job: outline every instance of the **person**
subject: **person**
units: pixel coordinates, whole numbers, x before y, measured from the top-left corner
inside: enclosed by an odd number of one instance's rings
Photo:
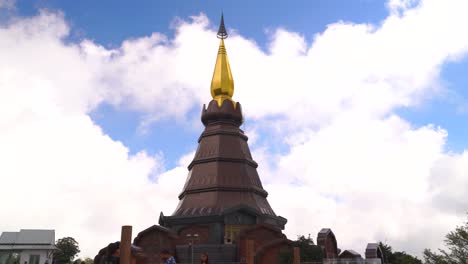
[[[173,257],[167,249],[163,249],[160,253],[161,264],[176,264],[175,258]]]
[[[209,264],[209,260],[208,255],[207,253],[202,253],[201,256],[200,261],[201,259],[201,264]]]

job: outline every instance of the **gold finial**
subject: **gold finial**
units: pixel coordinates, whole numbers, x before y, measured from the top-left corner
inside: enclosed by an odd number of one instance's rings
[[[234,91],[234,83],[225,46],[224,45],[224,39],[226,39],[228,35],[225,28],[223,15],[222,14],[219,30],[217,35],[220,39],[220,43],[216,62],[213,76],[211,86],[211,93],[213,100],[217,100],[218,106],[221,106],[223,101],[227,99],[233,102],[235,107],[235,103],[232,98]]]

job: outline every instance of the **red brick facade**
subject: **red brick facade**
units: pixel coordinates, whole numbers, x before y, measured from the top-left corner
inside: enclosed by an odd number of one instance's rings
[[[277,259],[280,250],[292,250],[291,241],[288,240],[284,234],[282,234],[281,230],[269,225],[265,224],[260,224],[253,227],[245,229],[240,233],[239,237],[238,250],[239,258],[242,259],[247,257],[247,241],[250,240],[254,241],[254,248],[256,259],[256,263],[261,264],[268,264],[275,263]]]
[[[146,256],[144,260],[138,260],[137,264],[159,263],[159,252],[163,249],[168,249],[174,256],[176,251],[176,245],[187,245],[186,234],[199,234],[199,239],[196,244],[207,244],[209,236],[209,227],[201,225],[191,225],[179,230],[178,234],[174,233],[170,230],[160,226],[155,225],[139,233],[135,239],[133,244],[141,248]],[[247,258],[247,241],[252,239],[254,247],[253,249],[257,264],[269,264],[276,263],[280,251],[285,251],[292,250],[292,242],[288,240],[281,230],[273,226],[265,224],[259,224],[241,231],[237,245],[238,253],[238,260],[240,261]],[[105,248],[99,252],[99,255],[104,254]]]
[[[278,259],[280,252],[285,252],[289,251],[292,255],[293,251],[293,246],[291,241],[287,239],[277,239],[265,244],[259,248],[256,252],[256,263],[261,264],[274,264],[278,263]]]
[[[166,249],[175,255],[175,248],[177,236],[168,229],[155,225],[139,233],[134,240],[134,245],[142,248],[146,256],[145,262],[139,260],[138,264],[155,263],[160,263],[159,253],[162,249]]]
[[[324,228],[318,233],[317,240],[317,245],[321,246],[323,250],[324,254],[324,258],[331,259],[337,258],[338,256],[338,251],[336,238],[333,232],[328,228]]]

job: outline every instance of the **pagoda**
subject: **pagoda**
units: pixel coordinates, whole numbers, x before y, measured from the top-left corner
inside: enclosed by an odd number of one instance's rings
[[[220,40],[211,86],[212,101],[202,107],[201,120],[205,128],[198,140],[199,145],[193,160],[188,166],[188,176],[179,197],[179,203],[172,215],[160,214],[159,225],[154,225],[139,233],[134,240],[133,244],[143,249],[146,255],[146,260],[136,264],[159,263],[159,251],[166,248],[176,256],[178,263],[191,263],[193,256],[197,261],[200,253],[208,253],[211,262],[245,262],[250,252],[254,252],[256,263],[275,263],[280,250],[291,250],[291,243],[282,232],[288,220],[275,214],[267,199],[268,193],[264,189],[257,171],[258,164],[253,160],[248,144],[248,138],[240,127],[244,121],[241,104],[233,100],[234,83],[224,41],[228,36],[222,15],[217,36]],[[96,258],[96,262],[105,251],[104,247]]]
[[[253,159],[247,142],[248,138],[240,128],[243,121],[241,103],[233,101],[234,83],[224,42],[228,35],[225,28],[223,16],[221,20],[217,36],[220,40],[219,48],[211,85],[211,91],[212,99],[206,108],[204,104],[201,116],[201,120],[205,128],[198,140],[199,145],[194,158],[188,167],[189,173],[184,187],[179,196],[180,201],[174,213],[170,216],[161,215],[159,224],[172,230],[177,231],[189,224],[209,225],[209,243],[228,243],[236,241],[236,236],[243,228],[262,223],[269,224],[283,230],[287,220],[275,214],[267,200],[268,193],[264,190],[256,169],[258,165]]]

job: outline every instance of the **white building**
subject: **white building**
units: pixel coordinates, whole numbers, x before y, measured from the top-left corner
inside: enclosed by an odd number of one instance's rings
[[[22,230],[19,232],[3,232],[0,237],[0,264],[52,264],[53,251],[56,249],[55,244],[55,230]]]

